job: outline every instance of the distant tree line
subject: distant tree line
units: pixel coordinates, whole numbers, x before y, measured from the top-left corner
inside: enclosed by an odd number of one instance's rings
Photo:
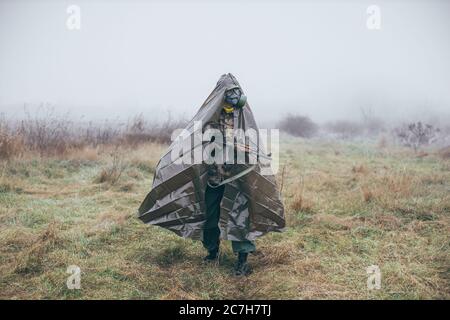
[[[337,120],[320,125],[316,123],[307,116],[288,114],[278,122],[277,128],[293,136],[305,138],[307,139],[319,136],[328,136],[334,138],[345,140],[364,137],[377,137],[382,134],[391,136],[393,141],[401,145],[412,148],[415,151],[422,147],[430,145],[441,139],[450,139],[450,129],[444,132],[437,127],[422,121],[401,124],[390,128],[380,119],[375,117],[364,115],[362,121],[342,120]]]

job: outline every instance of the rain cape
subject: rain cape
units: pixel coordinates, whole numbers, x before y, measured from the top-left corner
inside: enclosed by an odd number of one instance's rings
[[[159,226],[171,230],[180,236],[203,240],[203,228],[205,221],[205,193],[208,183],[208,164],[203,161],[193,161],[195,154],[212,142],[196,139],[192,136],[199,131],[201,135],[207,128],[214,128],[218,121],[223,108],[225,91],[232,88],[238,87],[242,89],[233,75],[225,74],[220,79],[215,88],[200,108],[197,113],[184,129],[184,138],[179,137],[173,141],[168,150],[161,158],[156,167],[152,188],[138,210],[138,217],[145,223]],[[252,240],[271,231],[282,231],[285,226],[284,211],[274,175],[266,173],[269,165],[257,160],[256,164],[239,164],[233,165],[233,176],[238,177],[225,184],[224,194],[221,204],[219,225],[222,239],[235,241]],[[252,129],[259,132],[249,105],[246,103],[244,107],[234,111],[234,122],[237,127],[244,130]],[[256,147],[249,147],[259,160],[268,158],[262,145],[258,142]],[[196,124],[201,123],[201,128],[195,128]],[[238,175],[245,170],[245,175]],[[186,153],[186,142],[188,146]]]

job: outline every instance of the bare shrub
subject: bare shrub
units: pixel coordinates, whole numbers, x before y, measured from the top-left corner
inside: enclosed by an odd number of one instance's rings
[[[286,132],[294,136],[306,138],[310,138],[317,134],[319,128],[317,124],[312,121],[309,117],[297,115],[288,114],[279,122],[278,126],[281,130]]]
[[[133,146],[143,143],[149,142],[166,143],[170,143],[172,132],[177,129],[183,128],[186,124],[186,120],[173,120],[169,114],[166,120],[160,123],[156,122],[150,122],[141,114],[140,114],[129,121],[125,129],[123,140],[123,144]]]
[[[303,187],[301,187],[294,195],[292,200],[290,204],[290,208],[294,211],[297,212],[302,211],[300,212],[311,213],[313,212],[313,205],[312,201],[311,201],[304,196],[303,191]]]
[[[80,138],[87,144],[91,146],[96,147],[103,145],[108,145],[116,143],[121,135],[121,129],[119,124],[106,120],[101,123],[88,122],[87,125],[80,125],[80,132],[81,130]]]
[[[429,145],[435,142],[439,137],[440,129],[436,128],[429,124],[423,124],[420,120],[419,122],[407,124],[394,129],[394,134],[397,139],[402,145],[413,148],[416,153],[420,147]]]
[[[111,164],[107,167],[102,169],[102,170],[98,176],[94,181],[96,183],[109,183],[110,185],[114,185],[118,182],[124,171],[126,167],[124,161],[123,156],[116,146],[116,148],[111,154],[112,160]]]
[[[25,111],[25,117],[20,120],[12,120],[0,115],[0,159],[11,159],[26,151],[36,152],[41,156],[60,156],[75,155],[82,157],[83,153],[76,150],[84,150],[87,157],[95,160],[98,147],[107,146],[135,147],[139,144],[151,142],[160,143],[170,143],[173,130],[186,126],[186,120],[173,120],[170,116],[164,121],[160,122],[147,120],[141,114],[124,123],[119,121],[89,122],[77,122],[70,119],[68,115],[57,116],[52,108],[43,108],[33,115]]]
[[[32,116],[30,113],[26,112],[26,118],[21,120],[15,131],[15,134],[22,136],[27,149],[38,152],[42,156],[46,155],[65,154],[69,147],[73,147],[82,142],[76,138],[73,122],[69,121],[67,116],[58,117],[54,113],[53,109],[46,109],[41,111],[41,116]]]
[[[16,157],[21,155],[23,153],[24,147],[23,141],[21,136],[16,135],[16,136],[6,133],[0,132],[0,159],[3,160],[9,160]]]
[[[372,192],[368,187],[364,186],[362,186],[361,189],[361,193],[364,201],[367,202],[371,202],[373,200],[374,196]]]
[[[22,136],[16,133],[12,130],[10,121],[2,114],[0,117],[0,160],[9,160],[16,157],[21,155],[24,150],[24,145]]]

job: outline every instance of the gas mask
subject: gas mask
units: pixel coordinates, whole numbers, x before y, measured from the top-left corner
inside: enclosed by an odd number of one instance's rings
[[[232,112],[237,108],[241,108],[245,106],[247,99],[247,98],[242,92],[240,88],[236,87],[228,90],[225,92],[224,103],[225,101],[224,110],[227,114]]]

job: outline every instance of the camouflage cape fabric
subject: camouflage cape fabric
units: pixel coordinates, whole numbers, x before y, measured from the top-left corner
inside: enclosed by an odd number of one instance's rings
[[[138,211],[138,217],[145,223],[162,227],[174,232],[179,236],[202,240],[205,220],[205,192],[208,180],[208,164],[201,162],[196,164],[188,161],[175,161],[171,151],[181,149],[182,139],[175,139],[157,165],[151,192],[146,197]],[[258,161],[253,170],[241,177],[225,184],[224,194],[221,204],[219,226],[222,239],[235,241],[252,240],[271,231],[282,231],[285,226],[284,211],[274,175],[261,175],[261,168],[265,165]],[[224,94],[226,90],[240,86],[234,76],[229,73],[221,77],[212,93],[208,97],[192,120],[185,126],[185,133],[194,134],[195,121],[202,121],[202,133],[214,123],[218,123],[224,102]],[[239,129],[247,130],[251,128],[259,132],[249,105],[247,104],[234,112],[235,122]],[[252,165],[247,163],[233,165],[233,175],[237,174]],[[210,142],[200,141],[200,145],[191,144],[191,155],[195,153],[194,148],[203,147]],[[263,150],[259,146],[258,153],[262,156]],[[187,155],[181,153],[177,156],[182,157]]]

